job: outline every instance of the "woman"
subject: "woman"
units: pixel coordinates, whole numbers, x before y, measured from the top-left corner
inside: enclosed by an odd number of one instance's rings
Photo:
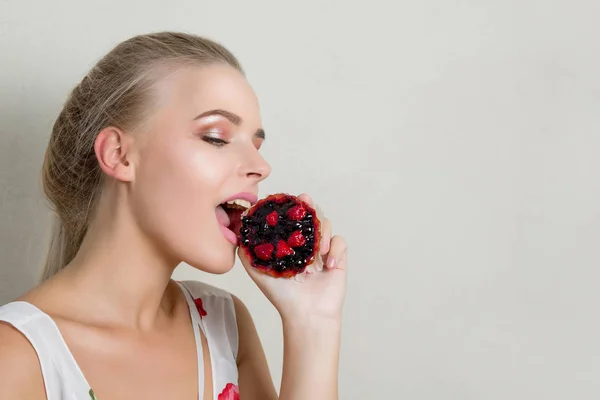
[[[103,58],[73,91],[55,123],[45,159],[43,179],[45,191],[58,215],[57,231],[53,237],[42,284],[0,310],[0,400],[33,399],[178,399],[337,399],[337,376],[342,307],[346,276],[346,244],[341,237],[331,237],[331,224],[324,220],[321,250],[327,266],[324,271],[307,276],[304,282],[273,278],[255,271],[241,252],[237,251],[247,272],[280,313],[284,332],[284,364],[279,397],[273,386],[263,351],[249,312],[240,300],[226,292],[199,282],[174,282],[171,278],[174,268],[182,261],[208,273],[223,274],[233,267],[237,244],[216,212],[224,202],[237,199],[243,204],[255,203],[258,184],[270,174],[270,167],[258,153],[264,138],[257,99],[234,56],[217,43],[196,36],[169,32],[139,36],[123,42]]]

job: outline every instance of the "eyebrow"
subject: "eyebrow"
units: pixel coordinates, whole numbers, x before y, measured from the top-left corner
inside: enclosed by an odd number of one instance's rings
[[[233,124],[237,126],[241,125],[242,121],[243,121],[241,117],[231,112],[225,110],[218,109],[211,110],[201,113],[192,120],[196,120],[210,116],[221,116],[227,119]],[[264,140],[266,137],[264,129],[258,128],[254,135],[257,138]]]

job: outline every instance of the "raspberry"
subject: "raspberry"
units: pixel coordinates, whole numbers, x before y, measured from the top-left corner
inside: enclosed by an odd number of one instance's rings
[[[274,246],[272,244],[268,243],[263,243],[265,244],[260,244],[255,247],[254,250],[255,253],[258,258],[265,261],[269,260],[272,258],[272,254],[274,250]]]
[[[288,211],[288,217],[291,219],[296,221],[300,221],[305,217],[306,213],[306,209],[303,205],[299,205],[292,208]]]
[[[290,236],[287,243],[292,247],[298,247],[302,246],[306,243],[306,239],[302,234],[302,232],[298,230],[298,231],[293,232]]]
[[[273,211],[273,212],[267,215],[266,220],[268,224],[268,225],[273,226],[277,225],[277,224],[279,217],[278,213],[275,211]]]
[[[281,258],[292,255],[295,253],[284,240],[280,240],[277,245],[276,258]]]

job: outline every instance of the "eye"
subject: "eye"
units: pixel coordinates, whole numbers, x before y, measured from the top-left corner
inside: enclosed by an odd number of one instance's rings
[[[214,146],[218,147],[222,147],[229,143],[229,142],[223,139],[211,136],[206,135],[202,135],[202,140]]]

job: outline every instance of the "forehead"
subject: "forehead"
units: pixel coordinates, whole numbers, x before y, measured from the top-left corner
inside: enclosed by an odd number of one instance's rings
[[[220,109],[228,111],[238,115],[246,122],[255,125],[260,125],[260,112],[258,100],[252,88],[241,72],[227,65],[210,65],[201,67],[188,67],[180,68],[167,76],[160,86],[159,93],[161,106],[172,112],[187,114],[192,118],[201,113],[209,110]]]

